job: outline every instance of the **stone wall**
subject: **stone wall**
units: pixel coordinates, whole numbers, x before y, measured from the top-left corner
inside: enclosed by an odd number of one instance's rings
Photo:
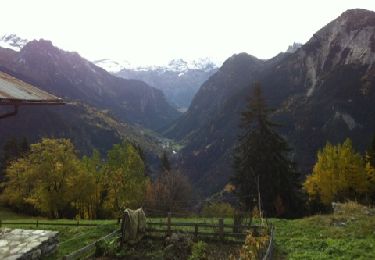
[[[40,230],[31,230],[15,229],[3,228],[0,232],[0,259],[5,260],[13,260],[18,259],[22,260],[35,259],[39,259],[43,256],[49,255],[55,252],[58,247],[59,240],[58,239],[58,232],[54,231]]]

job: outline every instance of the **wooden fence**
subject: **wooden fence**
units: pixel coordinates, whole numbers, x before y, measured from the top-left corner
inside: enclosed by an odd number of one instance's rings
[[[265,254],[263,258],[263,260],[270,260],[272,259],[272,255],[274,246],[274,226],[271,226],[270,240]]]
[[[257,230],[264,228],[264,226],[254,225],[244,225],[224,224],[224,219],[220,218],[216,223],[172,222],[171,214],[169,214],[164,222],[157,222],[147,221],[147,235],[152,237],[154,233],[165,235],[170,235],[174,232],[181,232],[193,235],[195,239],[203,239],[207,238],[215,240],[226,241],[243,244],[247,234],[245,231],[250,229]],[[69,254],[64,256],[63,259],[69,260],[76,259],[80,259],[92,256],[95,252],[96,243],[113,237],[121,232],[117,230],[84,247]],[[39,220],[26,222],[8,221],[4,221],[0,220],[0,227],[3,225],[23,225],[48,226],[46,225],[55,226],[96,226],[101,225],[94,223],[81,223],[78,219],[75,223],[53,222],[44,222]],[[274,245],[274,227],[271,228],[270,241],[268,247],[262,260],[267,260],[272,259],[272,253]],[[238,230],[244,230],[244,232],[238,232]]]
[[[24,222],[10,221],[6,221],[0,220],[0,227],[2,227],[4,225],[25,225],[34,226],[34,224],[37,228],[40,225],[46,226],[50,225],[51,226],[98,226],[98,224],[92,223],[82,223],[78,220],[75,222],[66,223],[62,222],[45,222],[37,220],[35,221]]]
[[[217,239],[222,241],[228,239],[235,242],[243,243],[246,236],[246,230],[253,229],[260,229],[264,228],[263,226],[253,225],[234,225],[224,224],[224,220],[220,218],[217,223],[203,223],[181,222],[177,222],[173,223],[169,213],[165,222],[147,222],[147,233],[152,236],[153,233],[157,233],[161,234],[170,235],[174,232],[178,232],[179,231],[185,233],[192,234],[195,239],[202,238],[206,238]],[[238,230],[244,230],[244,232],[238,232]]]
[[[96,245],[97,243],[111,238],[115,236],[121,231],[117,230],[116,230],[111,233],[88,245],[73,252],[69,254],[64,256],[63,259],[66,260],[85,259],[90,257],[94,255],[95,253]]]

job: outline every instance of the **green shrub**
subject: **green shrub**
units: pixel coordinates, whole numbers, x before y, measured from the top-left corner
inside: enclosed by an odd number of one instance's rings
[[[207,259],[207,245],[206,243],[202,241],[198,241],[197,243],[193,244],[192,248],[192,252],[190,258],[189,256],[189,260],[203,260]]]
[[[118,238],[114,238],[114,239],[105,240],[101,240],[96,243],[95,255],[96,257],[105,256],[114,256],[118,250],[119,240]]]
[[[234,209],[229,203],[219,202],[213,202],[215,203],[207,204],[205,205],[202,210],[202,214],[207,217],[232,217],[234,214]]]

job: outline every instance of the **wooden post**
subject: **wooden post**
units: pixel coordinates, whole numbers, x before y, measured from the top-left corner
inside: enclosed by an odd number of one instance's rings
[[[194,233],[196,241],[198,238],[198,224],[195,224],[195,233]]]
[[[219,221],[219,236],[220,240],[222,240],[223,242],[224,238],[224,225],[223,218],[220,218]]]
[[[2,227],[2,220],[0,218],[0,227]]]
[[[126,216],[129,216],[125,213],[123,213],[123,215],[122,220],[120,224],[121,226],[120,230],[121,230],[120,248],[122,248],[125,242],[125,231],[127,227],[126,226]]]
[[[38,222],[38,218],[36,222],[36,226],[37,228],[39,223]]]
[[[168,212],[167,221],[167,233],[169,237],[171,234],[171,212]]]

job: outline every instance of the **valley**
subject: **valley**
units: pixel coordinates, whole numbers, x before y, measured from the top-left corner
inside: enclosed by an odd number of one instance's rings
[[[285,51],[266,59],[246,52],[233,53],[221,63],[208,58],[186,59],[176,58],[163,65],[132,66],[130,62],[89,58],[77,52],[60,48],[49,39],[27,40],[10,33],[0,37],[0,71],[32,85],[60,98],[66,103],[62,106],[20,106],[17,115],[0,120],[0,226],[33,229],[41,228],[59,231],[61,248],[45,259],[60,259],[87,246],[91,247],[89,254],[101,259],[262,259],[270,254],[276,259],[370,259],[374,257],[375,149],[375,11],[366,9],[348,9],[312,34],[304,44],[292,43]],[[141,243],[132,244],[119,223],[137,223],[137,232],[144,232]],[[2,100],[9,99],[9,85],[0,90],[0,113],[10,111]],[[136,218],[123,210],[143,208]],[[111,232],[111,237],[96,242]],[[125,247],[121,239],[128,239]]]

